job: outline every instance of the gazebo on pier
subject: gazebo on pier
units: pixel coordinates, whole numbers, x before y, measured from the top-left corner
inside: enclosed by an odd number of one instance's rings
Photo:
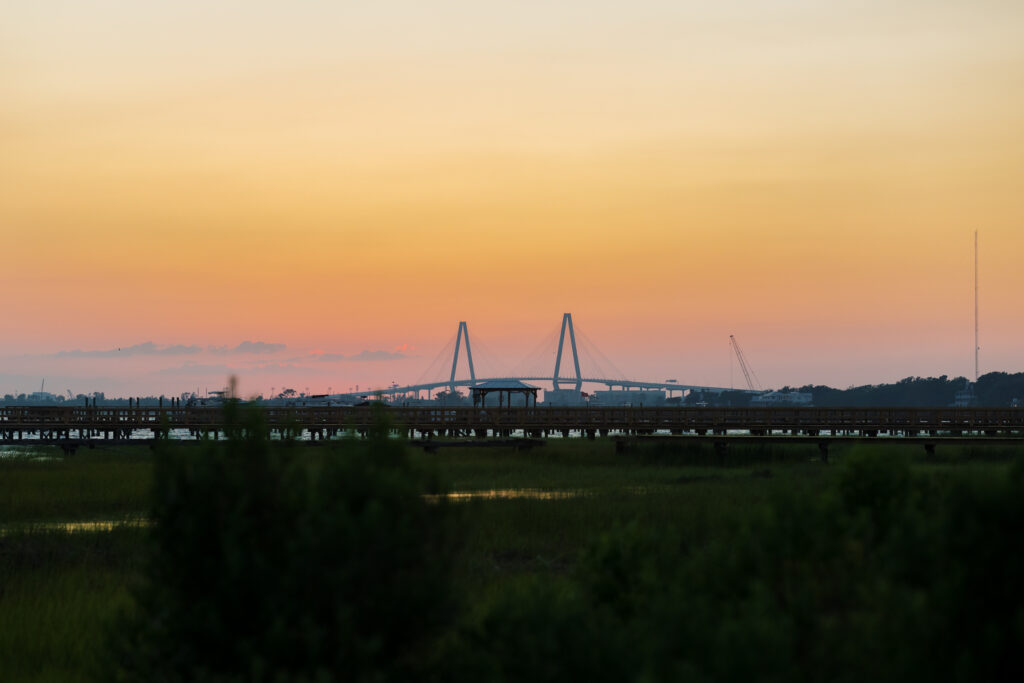
[[[529,407],[532,396],[533,407],[536,407],[538,387],[533,386],[517,380],[492,380],[471,387],[473,402],[474,407],[485,407],[488,395],[494,393],[498,393],[498,407],[511,407],[513,394],[523,394],[526,406]]]

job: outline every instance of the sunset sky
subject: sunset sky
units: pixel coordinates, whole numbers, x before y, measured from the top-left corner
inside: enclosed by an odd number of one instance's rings
[[[1024,371],[1024,3],[1017,0],[719,0],[565,1],[177,2],[0,0],[0,210],[2,313],[0,393],[46,390],[141,395],[221,388],[234,372],[244,394],[288,387],[315,392],[439,379],[449,372],[438,356],[467,320],[480,371],[520,368],[524,356],[553,367],[555,347],[537,349],[570,311],[578,329],[629,378],[740,387],[727,339],[734,333],[764,385],[887,383],[908,376],[973,375],[973,238],[980,230],[981,370]]]

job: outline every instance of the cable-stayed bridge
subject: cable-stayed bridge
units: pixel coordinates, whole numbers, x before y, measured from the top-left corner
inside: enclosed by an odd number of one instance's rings
[[[577,333],[570,313],[564,313],[559,331],[552,374],[536,372],[536,362],[523,361],[535,371],[508,372],[478,376],[473,354],[467,323],[462,321],[454,338],[435,360],[419,382],[402,386],[395,384],[383,389],[334,394],[332,398],[355,400],[375,396],[396,400],[401,397],[420,397],[425,391],[428,396],[437,389],[453,393],[460,387],[472,387],[485,382],[516,381],[549,382],[552,390],[581,392],[585,383],[603,385],[610,390],[665,390],[670,397],[676,391],[681,397],[688,391],[719,393],[725,391],[742,391],[746,393],[760,393],[752,391],[682,383],[675,380],[660,381],[628,379],[589,340],[583,350],[589,350],[594,368],[585,373],[581,367],[580,350],[583,345],[577,343]],[[446,358],[452,346],[450,372],[438,378],[437,364]],[[460,355],[464,355],[469,377],[458,377]],[[540,354],[550,357],[551,347],[546,339],[539,348]],[[593,356],[600,356],[606,362],[600,363]],[[610,372],[601,366],[610,366]]]

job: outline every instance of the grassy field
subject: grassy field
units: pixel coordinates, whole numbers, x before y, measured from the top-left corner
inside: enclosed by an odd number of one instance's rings
[[[410,448],[411,460],[424,467],[433,468],[450,491],[476,491],[529,489],[622,495],[643,491],[648,495],[671,495],[671,489],[693,492],[695,484],[711,484],[710,490],[720,490],[722,480],[729,480],[741,488],[744,478],[761,479],[742,495],[757,495],[769,492],[773,486],[771,479],[782,477],[783,485],[827,473],[828,467],[819,462],[815,444],[754,447],[733,447],[723,460],[708,444],[655,444],[624,455],[616,453],[611,440],[553,439],[546,446],[521,452],[511,448],[444,448],[433,454]],[[138,519],[147,513],[152,473],[152,451],[146,446],[124,446],[83,450],[66,457],[58,447],[6,448],[0,455],[0,526],[41,522]],[[878,446],[894,452],[913,454],[922,469],[1005,461],[1015,455],[1008,449],[948,448],[935,460],[925,462],[921,447]],[[839,464],[851,448],[833,448],[832,461]],[[311,464],[323,456],[317,448],[308,450]]]
[[[433,470],[449,491],[560,491],[572,495],[550,500],[527,497],[471,500],[457,505],[464,546],[454,565],[456,586],[467,604],[482,601],[529,576],[566,576],[587,546],[604,532],[630,523],[646,530],[672,529],[697,545],[779,495],[811,494],[831,482],[847,453],[836,451],[830,464],[819,462],[814,445],[750,449],[718,466],[711,448],[650,448],[619,455],[609,440],[551,440],[546,447],[520,452],[510,449],[445,448],[431,455],[415,449],[409,454],[415,463]],[[127,526],[104,532],[66,533],[53,530],[53,522],[144,519],[148,512],[154,458],[147,447],[84,450],[66,458],[59,450],[6,451],[0,465],[0,681],[89,681],[103,655],[104,632],[110,619],[129,598],[128,587],[139,578],[147,529]],[[1000,478],[1009,468],[1004,452],[992,462],[980,462],[978,452],[945,453],[945,462],[916,462],[913,470],[921,476],[941,478],[955,472],[980,470]],[[307,454],[312,467],[326,454],[312,447]]]
[[[6,448],[0,458],[0,525],[18,523],[120,519],[139,516],[147,510],[152,474],[152,453],[147,447],[115,447],[80,451],[68,457],[57,447],[36,447],[31,449]]]
[[[727,468],[684,464],[692,454],[668,454],[657,452],[628,456],[616,455],[610,440],[552,440],[546,447],[520,452],[512,448],[445,448],[433,454],[411,449],[413,462],[434,469],[450,491],[533,489],[596,492],[624,492],[632,489],[668,486],[710,478],[749,476],[751,468]],[[148,447],[123,446],[81,451],[68,457],[57,448],[7,449],[0,459],[0,525],[19,523],[134,519],[146,514],[152,475],[152,453]],[[754,469],[760,469],[785,455],[788,462],[813,459],[817,449],[811,448],[766,451]],[[312,464],[323,456],[317,448],[311,448],[308,457]]]
[[[95,679],[94,675],[105,654],[106,627],[128,598],[127,586],[137,575],[143,537],[140,529],[120,529],[112,532],[71,534],[31,530],[0,535],[0,681],[86,681]]]

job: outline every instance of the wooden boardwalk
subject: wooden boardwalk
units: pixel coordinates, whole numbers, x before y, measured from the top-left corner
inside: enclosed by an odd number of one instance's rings
[[[1024,408],[806,408],[564,407],[507,408],[487,407],[395,406],[382,409],[389,415],[393,429],[418,438],[451,437],[507,437],[515,433],[538,439],[550,436],[669,435],[725,436],[740,433],[755,437],[875,437],[879,436],[973,438],[987,437],[1024,438]],[[224,411],[215,407],[66,407],[0,406],[0,444],[114,441],[167,438],[218,438],[224,434]],[[328,439],[349,431],[365,435],[375,420],[373,407],[262,407],[264,423],[270,434],[292,433],[311,440]]]

